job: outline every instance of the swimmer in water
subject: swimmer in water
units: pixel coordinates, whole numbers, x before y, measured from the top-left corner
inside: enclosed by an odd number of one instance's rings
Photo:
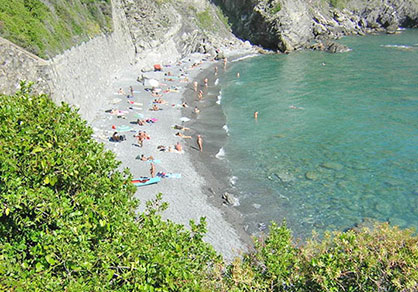
[[[254,113],[254,118],[256,121],[258,117],[258,113],[256,110]]]

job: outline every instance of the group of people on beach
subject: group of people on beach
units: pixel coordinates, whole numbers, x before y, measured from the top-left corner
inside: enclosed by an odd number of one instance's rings
[[[162,98],[162,92],[160,88],[153,87],[152,89],[144,89],[149,91],[153,97],[150,111],[159,111],[163,109],[158,106],[168,103]],[[209,86],[209,78],[204,78],[200,87],[197,81],[192,82],[192,86],[193,90],[196,94],[197,101],[202,101],[204,97],[204,92],[203,90]],[[156,148],[160,151],[183,153],[183,147],[179,140],[172,146],[167,146],[161,145]],[[146,156],[143,154],[137,157],[140,161],[146,161],[150,162],[150,176],[155,177],[156,170],[153,156]],[[147,132],[143,130],[139,130],[137,134],[133,136],[137,139],[137,143],[139,147],[143,147],[145,141],[151,138]],[[191,130],[183,125],[175,125],[173,128],[178,131],[174,135],[177,137],[184,139],[192,139],[192,136],[184,134],[183,131]],[[147,119],[143,118],[138,118],[134,123],[140,126],[148,125],[154,123],[156,119]],[[203,152],[203,138],[199,133],[195,139],[198,152]],[[126,136],[118,134],[118,132],[114,132],[111,138],[111,141],[118,142],[126,140]],[[178,81],[176,76],[173,76],[171,71],[165,74],[165,80],[170,81]],[[125,97],[130,98],[134,98],[134,91],[132,85],[129,88],[129,94]],[[196,105],[191,113],[200,114],[200,109]],[[119,88],[118,93],[120,95],[124,95],[126,94],[123,88]],[[184,109],[188,107],[187,102],[183,101],[181,105]],[[178,92],[177,87],[172,90],[167,90],[163,92]],[[194,63],[190,68],[194,68],[200,65],[202,63]],[[218,67],[215,66],[214,73],[215,77],[218,73]],[[225,57],[223,63],[224,69],[226,68],[227,60]],[[144,77],[142,77],[142,81],[144,81]]]

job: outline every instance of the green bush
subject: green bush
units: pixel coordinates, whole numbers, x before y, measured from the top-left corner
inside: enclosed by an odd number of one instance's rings
[[[207,7],[207,9],[201,12],[198,12],[196,15],[198,21],[198,25],[201,29],[206,30],[210,30],[213,26],[213,20],[209,10]]]
[[[396,227],[391,227],[386,223],[384,224],[376,224],[373,229],[351,230],[344,233],[339,232],[329,233],[321,241],[315,240],[310,241],[302,250],[302,259],[304,264],[303,273],[306,278],[306,286],[311,287],[313,291],[415,291],[418,287],[418,241],[411,230],[400,230]]]
[[[271,13],[274,14],[280,11],[281,9],[281,5],[282,4],[278,3],[271,9]]]
[[[204,219],[198,224],[191,223],[192,231],[186,231],[183,226],[161,220],[159,213],[166,205],[159,203],[160,195],[155,202],[150,202],[148,210],[144,214],[134,215],[138,203],[132,197],[135,189],[130,182],[131,177],[127,171],[121,172],[117,170],[119,164],[112,153],[91,138],[92,131],[73,109],[67,105],[57,106],[46,96],[32,96],[24,85],[21,91],[12,96],[0,96],[0,290],[29,291],[55,291],[150,290],[154,288],[177,290],[182,289],[199,290],[211,266],[220,260],[211,247],[201,240],[205,231]]]
[[[330,5],[335,8],[337,8],[341,9],[345,8],[347,1],[348,0],[327,0],[329,4]]]
[[[244,261],[235,261],[230,267],[225,279],[225,287],[232,291],[371,291],[417,291],[418,285],[418,240],[411,230],[400,230],[385,223],[375,224],[374,229],[351,230],[345,233],[339,232],[329,233],[321,240],[311,240],[305,245],[297,247],[292,243],[290,232],[285,225],[278,227],[273,223],[270,233],[266,239],[257,239],[255,246],[255,251],[244,256]]]

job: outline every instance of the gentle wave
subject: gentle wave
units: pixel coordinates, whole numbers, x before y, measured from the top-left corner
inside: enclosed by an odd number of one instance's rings
[[[230,184],[234,186],[236,183],[238,179],[238,177],[234,176],[232,176],[229,180]]]
[[[392,48],[407,49],[413,49],[413,47],[406,45],[381,45],[384,47],[388,48]]]
[[[252,55],[247,55],[236,59],[231,61],[231,63],[240,61],[251,58],[259,56],[259,54],[250,54]]]
[[[222,96],[220,93],[218,96],[218,100],[215,102],[220,105],[221,104]]]
[[[223,128],[227,134],[229,133],[229,129],[227,125],[224,125]]]
[[[223,148],[224,147],[222,147],[215,156],[217,159],[223,160],[225,156],[225,152]]]

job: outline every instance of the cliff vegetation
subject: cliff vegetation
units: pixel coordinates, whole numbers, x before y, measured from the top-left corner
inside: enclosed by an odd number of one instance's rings
[[[112,31],[112,13],[110,0],[76,0],[72,1],[56,0],[0,0],[0,35],[33,53],[43,58],[49,58],[58,54],[64,50],[101,33],[106,33]]]
[[[144,213],[136,214],[137,201],[133,197],[134,190],[130,182],[131,176],[127,170],[119,172],[115,156],[91,138],[92,131],[74,110],[65,104],[57,106],[45,95],[32,95],[28,86],[22,84],[21,90],[12,96],[0,95],[0,291],[416,291],[418,287],[418,239],[412,230],[403,230],[384,224],[378,224],[373,227],[329,234],[320,240],[314,238],[302,246],[296,246],[287,225],[272,225],[268,236],[255,238],[253,250],[227,265],[213,248],[202,240],[206,230],[204,217],[196,224],[192,222],[190,231],[175,223],[162,220],[160,214],[167,206],[161,200],[161,195],[147,204],[148,208]]]

